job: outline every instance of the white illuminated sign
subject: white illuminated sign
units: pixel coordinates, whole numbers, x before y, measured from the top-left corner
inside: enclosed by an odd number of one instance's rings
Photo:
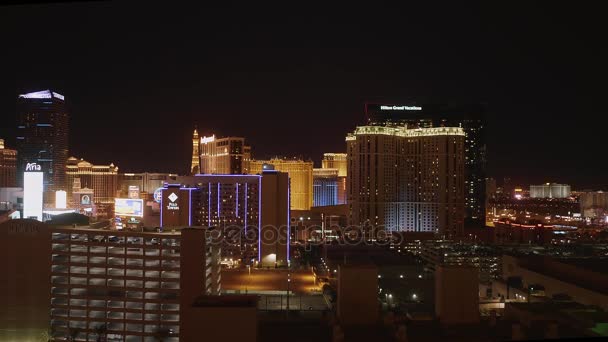
[[[41,165],[40,165],[36,163],[27,163],[26,166],[25,171],[41,171]]]
[[[179,204],[174,202],[178,199],[178,197],[173,191],[168,197],[168,198],[170,201],[170,203],[168,203],[167,208],[169,210],[179,210]]]
[[[380,108],[382,110],[422,110],[422,107],[416,106],[398,106],[392,105],[394,106],[381,105]]]
[[[215,140],[215,136],[213,135],[209,137],[203,136],[201,139],[201,143],[206,144],[210,142],[213,142]]]
[[[24,172],[24,209],[24,218],[33,218],[42,221],[43,201],[43,172]]]
[[[61,190],[57,190],[55,194],[55,208],[58,209],[66,209],[67,207],[67,195],[66,191]]]
[[[58,93],[54,92],[52,92],[53,96],[59,99],[64,100],[64,96]]]

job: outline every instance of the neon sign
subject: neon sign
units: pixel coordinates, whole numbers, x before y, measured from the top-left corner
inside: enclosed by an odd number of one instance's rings
[[[422,110],[422,107],[416,106],[398,106],[392,105],[394,106],[381,105],[380,108],[380,110]]]

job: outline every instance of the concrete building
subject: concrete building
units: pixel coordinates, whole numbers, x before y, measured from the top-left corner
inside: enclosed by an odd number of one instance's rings
[[[276,171],[266,171],[262,173],[261,184],[261,217],[259,231],[260,233],[258,241],[258,259],[262,266],[289,266],[290,232],[290,183],[287,173]]]
[[[247,162],[250,157],[250,148],[245,145],[245,138],[241,137],[233,137],[217,138],[213,135],[208,137],[204,136],[200,138],[199,148],[200,154],[200,174],[243,174],[247,173]]]
[[[259,299],[257,295],[224,295],[222,296],[201,296],[195,299],[192,305],[187,308],[188,312],[182,320],[182,329],[180,332],[180,341],[198,341],[203,338],[209,341],[235,342],[254,341],[258,340],[258,328],[257,307]],[[238,328],[231,328],[237,321],[238,323]]]
[[[480,318],[479,307],[479,278],[477,268],[470,266],[446,265],[439,265],[435,273],[435,314],[441,323],[449,325],[454,324],[472,324],[479,323]]]
[[[515,255],[503,255],[503,279],[507,281],[514,278],[519,278],[524,291],[535,286],[544,288],[544,295],[550,298],[556,296],[566,295],[576,302],[586,305],[596,305],[608,310],[608,276],[605,259],[574,258],[566,259],[558,259],[545,256],[534,256],[530,255],[519,257]]]
[[[448,237],[462,235],[464,227],[464,133],[461,128],[453,127],[410,129],[403,127],[361,126],[346,137],[348,158],[348,201],[351,225],[391,231],[434,232]]]
[[[18,152],[17,173],[17,186],[23,186],[23,173],[30,164],[34,163],[40,166],[44,176],[44,205],[53,206],[55,198],[55,191],[64,190],[71,185],[66,182],[66,163],[68,156],[69,116],[64,96],[51,90],[43,90],[19,95],[17,101],[18,122],[17,127],[17,141],[16,148]]]
[[[71,205],[78,205],[73,200],[75,179],[79,178],[79,184],[81,189],[86,188],[92,190],[95,197],[95,203],[108,204],[113,204],[118,191],[118,167],[112,163],[109,165],[94,165],[82,159],[78,159],[74,157],[70,157],[67,161],[65,171],[68,187],[66,190],[68,200]]]
[[[585,217],[599,217],[598,213],[603,213],[608,212],[608,192],[598,191],[589,191],[580,193],[579,198],[578,196],[580,207],[580,213]]]
[[[219,258],[220,253],[209,231],[201,227],[177,227],[168,232],[144,231],[117,231],[94,229],[87,227],[56,227],[29,220],[12,220],[0,225],[3,246],[0,253],[8,268],[1,280],[2,300],[0,307],[0,332],[7,335],[1,340],[28,340],[50,330],[55,338],[61,340],[75,334],[78,340],[97,340],[99,331],[103,331],[105,340],[128,340],[137,341],[150,340],[162,333],[167,337],[164,341],[175,341],[179,339],[182,310],[190,306],[199,295],[218,295],[221,289]]]
[[[471,266],[478,269],[479,278],[479,282],[486,283],[501,276],[502,265],[501,258],[502,254],[497,249],[490,246],[486,246],[476,243],[466,243],[444,240],[430,240],[419,243],[419,250],[420,256],[425,262],[425,268],[431,272],[435,272],[440,265],[453,266]]]
[[[570,196],[571,192],[570,185],[551,183],[548,183],[540,185],[530,185],[530,198],[566,198]]]
[[[313,168],[313,207],[338,205],[338,192],[339,184],[338,177],[339,171],[338,169],[324,168]]]
[[[376,266],[372,264],[347,264],[338,266],[337,285],[337,316],[339,321],[342,326],[346,326],[359,325],[363,326],[376,324],[379,318],[378,289],[378,270]]]
[[[268,160],[252,160],[250,163],[250,174],[260,174],[264,169],[264,165],[272,165],[274,170],[288,173],[290,181],[290,186],[291,196],[290,201],[292,210],[309,210],[313,204],[313,162],[299,159],[286,159],[275,158]]]
[[[16,187],[17,181],[16,175],[17,159],[17,151],[15,150],[6,148],[4,143],[4,139],[0,139],[0,188],[9,187]]]

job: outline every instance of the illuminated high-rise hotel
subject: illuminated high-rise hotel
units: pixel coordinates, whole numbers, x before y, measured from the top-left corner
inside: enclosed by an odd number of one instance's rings
[[[250,156],[251,151],[249,147],[245,145],[245,138],[241,137],[235,137],[217,138],[213,135],[209,137],[204,136],[200,138],[199,148],[200,156],[200,174],[244,174],[246,169],[246,161]]]
[[[361,126],[346,137],[348,160],[348,177],[347,188],[350,224],[375,229],[384,229],[389,231],[432,232],[449,237],[461,235],[464,228],[464,147],[465,133],[461,127],[448,127],[409,129],[401,127]]]
[[[251,174],[261,174],[264,169],[264,164],[272,165],[274,170],[288,173],[290,181],[291,204],[290,206],[291,210],[309,210],[313,204],[313,162],[296,159],[283,159],[275,158],[270,160],[253,160],[249,163]]]
[[[28,163],[37,163],[44,174],[44,202],[46,206],[54,203],[54,195],[56,190],[66,190],[66,163],[68,156],[69,117],[64,96],[51,90],[43,90],[37,92],[33,92],[19,95],[17,101],[18,122],[17,130],[17,142],[16,147],[18,152],[17,169],[18,186],[23,186],[23,173]]]
[[[366,104],[365,110],[367,118],[367,125],[374,126],[386,126],[416,128],[445,127],[461,127],[465,134],[464,149],[465,171],[465,217],[472,222],[481,225],[485,224],[485,202],[486,154],[485,131],[485,108],[481,105],[440,106],[429,104],[421,106],[409,105]]]
[[[199,137],[198,133],[196,127],[193,134],[192,154],[191,171],[191,176],[200,172],[200,160],[199,143],[200,145]]]

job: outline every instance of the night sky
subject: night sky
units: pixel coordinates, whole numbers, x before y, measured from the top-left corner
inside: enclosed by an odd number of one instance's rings
[[[319,163],[323,152],[345,152],[345,134],[364,122],[364,101],[407,103],[411,100],[437,102],[485,103],[489,111],[487,137],[489,154],[488,174],[502,180],[505,175],[520,182],[564,182],[579,188],[608,189],[605,132],[608,120],[604,102],[608,78],[605,12],[593,7],[581,8],[519,4],[523,7],[463,6],[437,2],[424,7],[408,5],[400,8],[375,6],[331,8],[306,2],[310,7],[259,8],[231,7],[220,8],[152,7],[144,2],[127,6],[112,2],[0,6],[0,136],[14,145],[16,94],[50,88],[65,95],[71,110],[70,154],[97,163],[114,162],[123,172],[145,171],[186,172],[190,162],[192,130],[196,124],[202,134],[245,136],[253,148],[254,157],[261,158],[277,155],[299,155]]]

